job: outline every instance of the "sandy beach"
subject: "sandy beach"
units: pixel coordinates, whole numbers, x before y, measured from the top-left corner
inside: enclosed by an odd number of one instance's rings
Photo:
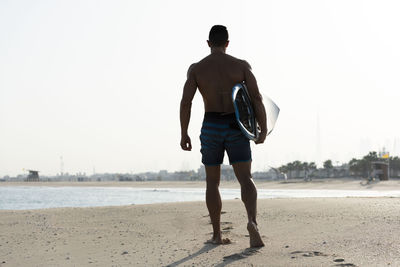
[[[66,208],[13,211],[0,211],[0,266],[179,266],[400,266],[400,244],[397,239],[400,234],[400,198],[311,198],[307,199],[261,199],[258,204],[258,223],[266,246],[260,249],[250,249],[246,226],[247,219],[244,207],[240,200],[223,201],[222,228],[225,236],[233,240],[232,244],[217,246],[203,243],[211,237],[211,227],[205,202],[192,202],[165,204],[136,205],[118,207]],[[368,190],[366,186],[356,181],[348,181],[347,186],[333,181],[327,183],[317,182],[311,183],[269,183],[268,187],[299,188],[314,188],[351,189]],[[398,181],[390,181],[386,183],[372,184],[372,188],[398,190]],[[258,183],[258,188],[264,188],[265,183]],[[174,182],[166,187],[176,186]],[[156,186],[161,187],[166,185],[162,183]]]

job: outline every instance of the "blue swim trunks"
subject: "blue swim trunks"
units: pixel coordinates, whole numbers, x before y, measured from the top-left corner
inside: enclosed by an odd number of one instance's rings
[[[227,114],[214,112],[206,112],[204,118],[200,138],[201,144],[202,162],[204,165],[213,166],[219,165],[223,163],[224,151],[227,152],[230,164],[251,161],[251,152],[249,139],[242,133],[236,121],[236,118],[234,113]]]

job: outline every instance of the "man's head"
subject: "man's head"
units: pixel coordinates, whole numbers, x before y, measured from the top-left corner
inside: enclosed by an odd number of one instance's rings
[[[227,47],[229,42],[228,39],[228,32],[226,27],[221,25],[214,25],[211,29],[209,33],[209,38],[208,43],[209,47],[213,48],[214,47],[226,48]]]

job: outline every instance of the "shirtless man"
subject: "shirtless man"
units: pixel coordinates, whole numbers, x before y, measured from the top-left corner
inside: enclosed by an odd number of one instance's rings
[[[188,70],[187,77],[180,106],[181,138],[180,146],[183,150],[190,151],[192,147],[188,131],[192,100],[198,87],[203,98],[205,110],[205,114],[200,136],[201,144],[202,162],[205,166],[206,174],[206,202],[213,228],[213,236],[210,241],[215,244],[221,244],[230,243],[229,239],[221,239],[220,220],[222,204],[218,187],[220,182],[220,166],[223,160],[225,150],[241,187],[241,198],[247,210],[248,220],[247,228],[249,233],[251,247],[265,246],[257,229],[256,212],[257,191],[251,176],[251,153],[249,141],[240,130],[236,121],[231,96],[232,89],[235,84],[245,81],[254,107],[255,114],[261,130],[260,136],[255,143],[260,144],[264,142],[267,133],[266,116],[265,110],[255,77],[252,73],[250,65],[245,60],[240,60],[225,53],[229,43],[227,28],[218,24],[211,28],[208,43],[212,53],[197,63],[191,65]]]

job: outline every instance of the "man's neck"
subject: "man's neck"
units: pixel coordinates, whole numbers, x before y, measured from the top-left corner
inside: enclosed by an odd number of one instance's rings
[[[226,52],[226,48],[224,47],[211,47],[211,54],[218,54],[222,53],[225,54]]]

